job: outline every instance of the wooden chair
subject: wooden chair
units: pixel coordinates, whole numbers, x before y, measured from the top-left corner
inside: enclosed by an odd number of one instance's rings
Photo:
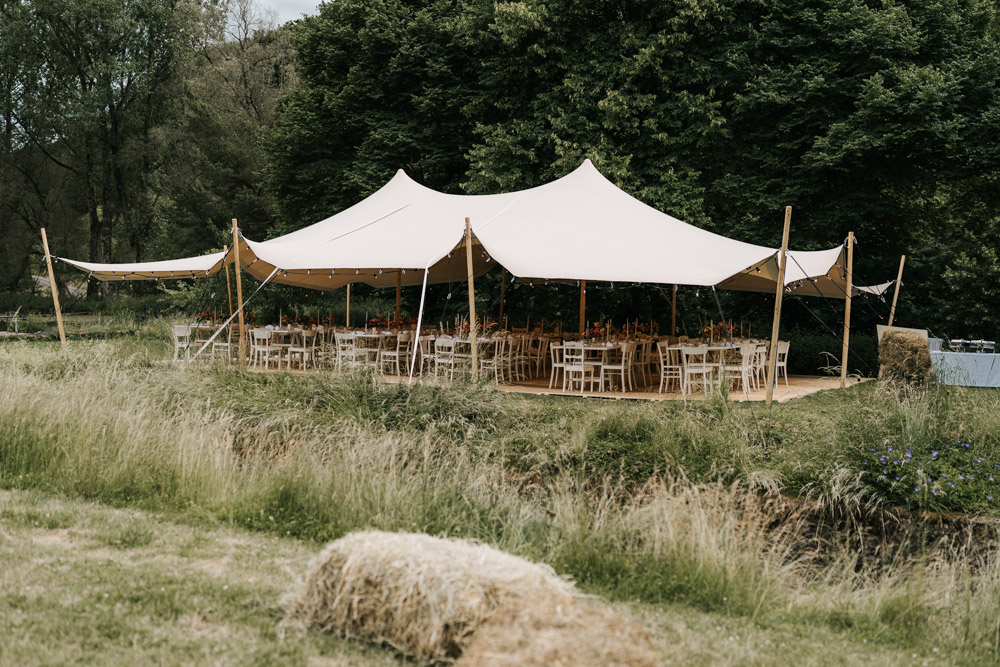
[[[708,352],[706,344],[695,347],[681,347],[682,369],[682,382],[681,386],[682,394],[686,396],[689,392],[693,384],[692,379],[699,378],[707,395],[716,367],[708,362]]]
[[[251,340],[252,350],[251,352],[253,367],[256,368],[259,362],[263,361],[265,370],[269,367],[272,359],[275,363],[276,368],[280,368],[281,350],[272,344],[272,340],[273,331],[266,328],[254,328],[251,332]]]
[[[439,337],[434,340],[434,374],[435,380],[438,376],[440,371],[446,373],[450,380],[454,380],[455,360],[455,340],[450,337]]]
[[[412,351],[412,345],[411,334],[408,332],[400,332],[396,338],[396,345],[382,350],[380,357],[379,368],[384,371],[387,365],[395,370],[395,375],[400,376],[409,370],[409,361]]]
[[[186,362],[191,359],[191,347],[194,341],[192,335],[193,327],[190,325],[182,324],[182,325],[172,325],[172,334],[174,345],[174,350],[173,361],[177,361],[182,351]]]
[[[581,395],[589,383],[591,391],[599,382],[599,376],[596,365],[587,362],[582,343],[566,343],[564,346],[563,391],[572,390],[574,383],[579,383]]]
[[[680,359],[680,350],[676,348],[671,349],[669,342],[658,342],[657,347],[660,359],[660,379],[659,392],[663,394],[665,386],[669,392],[671,386],[676,382],[678,390],[681,388],[682,378],[682,367]]]
[[[605,382],[605,376],[618,376],[621,382],[621,392],[625,394],[626,386],[630,392],[634,388],[633,375],[634,358],[637,345],[635,342],[627,341],[622,343],[622,350],[620,358],[614,363],[602,363],[600,367],[600,378],[599,383],[600,391],[604,392]]]

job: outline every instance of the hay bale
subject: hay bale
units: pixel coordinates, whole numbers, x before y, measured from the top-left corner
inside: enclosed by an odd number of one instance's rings
[[[533,666],[613,667],[653,667],[660,664],[659,657],[646,630],[604,606],[541,595],[518,603],[504,605],[479,628],[457,665],[498,667]]]
[[[920,336],[912,333],[900,331],[887,331],[879,340],[879,360],[881,376],[885,379],[900,381],[916,384],[922,384],[930,377],[932,362],[928,342]]]
[[[436,538],[427,535],[368,531],[350,534],[329,544],[312,563],[302,588],[287,605],[286,624],[318,627],[345,636],[387,643],[402,652],[426,660],[449,660],[461,654],[475,631],[502,605],[526,600],[541,593],[569,604],[576,595],[575,587],[548,568],[485,546],[461,540]]]

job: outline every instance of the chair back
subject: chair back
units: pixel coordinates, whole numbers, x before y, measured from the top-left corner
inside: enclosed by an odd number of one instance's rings
[[[564,345],[558,344],[549,345],[550,359],[553,368],[562,366],[564,362],[564,352],[565,348]]]
[[[708,352],[706,344],[694,347],[687,347],[681,348],[683,364],[686,368],[701,367],[707,365],[707,354]]]
[[[779,339],[777,350],[777,359],[778,363],[782,363],[786,361],[790,347],[790,341],[780,341]]]
[[[265,328],[255,328],[251,330],[252,341],[256,345],[266,345],[269,341],[272,335],[272,330]]]
[[[435,339],[434,344],[434,349],[435,357],[441,359],[449,359],[454,357],[455,351],[455,339],[450,337],[440,337]]]
[[[175,343],[187,343],[191,342],[191,337],[192,327],[189,325],[182,324],[180,325],[173,325],[172,332]]]
[[[670,349],[670,343],[668,342],[662,341],[657,343],[657,347],[660,359],[661,366],[666,367],[679,366],[679,349]]]
[[[582,342],[568,342],[563,345],[563,358],[565,367],[580,367],[584,366],[585,353]]]

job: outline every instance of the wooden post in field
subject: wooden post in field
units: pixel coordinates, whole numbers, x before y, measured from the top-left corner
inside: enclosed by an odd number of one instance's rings
[[[470,333],[471,365],[473,377],[477,377],[478,373],[478,351],[476,331],[477,326],[475,305],[474,282],[472,232],[470,219],[466,217],[466,246],[468,277],[469,307],[470,311]]]
[[[234,248],[234,268],[237,296],[237,300],[239,304],[238,318],[239,328],[239,359],[241,364],[245,363],[246,357],[246,349],[245,320],[243,307],[242,286],[240,258],[240,250],[237,219],[233,218],[232,221]]]
[[[500,300],[498,322],[501,328],[505,328],[503,324],[503,318],[506,280],[506,269],[502,268]]]
[[[395,328],[399,329],[401,321],[401,270],[396,273],[396,290],[395,313]]]
[[[41,233],[49,277],[52,296],[56,315],[58,330],[62,348],[66,349],[66,339],[58,293],[56,282],[53,271],[53,267],[46,234],[45,228],[41,228]]]
[[[345,318],[346,322],[346,325],[349,329],[351,320],[350,316],[351,296],[351,285],[349,282],[346,286],[346,314]]]
[[[778,344],[780,318],[783,295],[785,287],[784,283],[792,206],[786,206],[782,242],[779,259],[779,271],[776,288],[774,311],[766,378],[766,405],[770,406],[773,399],[773,393],[776,377],[777,348]]]
[[[848,233],[847,261],[846,278],[845,313],[840,387],[845,389],[848,363],[850,324],[853,284],[853,252],[854,238],[853,231]]]
[[[232,317],[233,313],[233,304],[232,289],[229,271],[227,265],[223,259],[223,269],[225,270],[227,286],[227,291],[229,307],[229,316]],[[228,252],[228,247],[224,246],[224,259]]]
[[[581,279],[580,284],[579,317],[579,331],[582,335],[584,333],[585,325],[586,291],[586,281]]]
[[[678,287],[676,284],[673,286],[672,301],[671,324],[671,329],[670,336],[676,336],[676,313],[677,297]]]
[[[899,293],[905,260],[905,255],[902,254],[896,283],[888,321],[888,326],[892,326]]]

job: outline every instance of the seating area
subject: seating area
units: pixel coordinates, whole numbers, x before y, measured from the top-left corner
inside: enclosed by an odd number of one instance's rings
[[[541,386],[554,393],[589,395],[611,393],[622,395],[640,392],[650,394],[706,395],[724,388],[731,392],[746,393],[759,391],[765,386],[768,342],[748,339],[719,340],[637,334],[598,338],[538,330],[529,332],[523,329],[519,332],[495,331],[477,337],[479,376],[500,386]],[[411,366],[415,377],[435,381],[453,381],[457,378],[468,378],[472,367],[471,340],[463,326],[452,330],[425,327],[418,338],[413,330],[353,330],[340,327],[250,326],[246,350],[248,368],[259,371],[309,371],[323,368],[345,373],[360,369],[391,377],[409,377]],[[174,361],[191,361],[219,329],[212,325],[174,325]],[[235,361],[239,347],[235,326],[224,329],[198,357],[198,361]],[[776,382],[789,386],[787,367],[789,342],[779,341],[776,363]]]

